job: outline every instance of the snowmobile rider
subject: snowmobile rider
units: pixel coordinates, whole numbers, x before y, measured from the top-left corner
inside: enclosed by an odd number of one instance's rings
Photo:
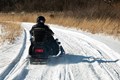
[[[50,28],[46,25],[45,24],[46,19],[42,16],[39,16],[37,19],[37,24],[33,25],[32,29],[30,31],[31,36],[32,36],[36,38],[36,40],[40,40],[42,35],[41,33],[41,36],[34,36],[34,30],[37,28],[41,28],[45,30],[49,35],[47,35],[49,40],[51,41],[50,44],[50,45],[54,45],[52,44],[51,43],[55,41],[53,37],[54,33]],[[30,42],[31,40],[31,45],[29,49],[29,54],[31,55],[33,44],[34,41],[32,37],[31,37]],[[36,33],[39,34],[39,33],[40,32]]]
[[[46,32],[48,32],[52,37],[54,35],[53,31],[46,25],[44,24],[46,20],[43,16],[39,16],[37,19],[37,24],[33,26],[31,30],[30,31],[31,36],[33,36],[33,32],[35,28],[44,28]],[[38,35],[38,37],[39,37],[39,36]]]

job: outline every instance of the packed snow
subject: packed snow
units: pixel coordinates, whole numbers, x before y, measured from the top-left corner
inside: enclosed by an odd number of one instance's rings
[[[50,61],[47,63],[43,65],[35,65],[29,64],[28,54],[28,50],[30,45],[30,40],[29,42],[30,36],[29,31],[34,23],[22,23],[21,25],[24,29],[23,35],[13,44],[9,45],[7,44],[1,47],[0,48],[0,80],[120,80],[120,49],[119,51],[120,46],[120,42],[119,40],[115,40],[112,38],[106,37],[99,35],[94,35],[86,32],[80,31],[75,30],[66,28],[63,27],[58,25],[48,24],[50,27],[55,33],[55,38],[58,38],[62,45],[64,49],[65,53],[65,55],[58,57],[50,58]]]

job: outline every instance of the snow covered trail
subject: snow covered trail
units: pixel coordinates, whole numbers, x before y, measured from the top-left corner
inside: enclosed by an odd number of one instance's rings
[[[78,32],[73,31],[65,29],[66,28],[59,28],[59,26],[55,25],[50,25],[52,30],[55,32],[55,37],[57,37],[61,43],[65,51],[65,55],[61,57],[55,58],[51,58],[51,60],[45,65],[33,65],[27,64],[27,60],[26,63],[21,69],[23,70],[19,70],[14,76],[12,75],[8,80],[12,79],[15,80],[120,80],[120,63],[119,58],[120,60],[120,54],[117,53],[104,44],[89,37],[85,35]],[[29,34],[29,30],[31,29],[32,23],[22,23],[22,27],[24,27],[27,33],[26,49],[25,49],[23,57],[21,61],[22,63],[27,56],[28,50],[29,44],[30,46],[29,39],[30,35]]]

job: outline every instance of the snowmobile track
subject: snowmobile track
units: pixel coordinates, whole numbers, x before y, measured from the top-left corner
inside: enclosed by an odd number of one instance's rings
[[[7,79],[7,78],[12,71],[14,71],[15,67],[16,69],[17,64],[22,56],[23,53],[25,49],[26,45],[26,39],[27,37],[25,29],[24,31],[24,35],[25,33],[24,38],[24,42],[19,52],[19,55],[9,64],[11,65],[7,65],[9,66],[3,71],[5,72],[2,72],[1,76],[0,74],[0,80],[4,80]]]

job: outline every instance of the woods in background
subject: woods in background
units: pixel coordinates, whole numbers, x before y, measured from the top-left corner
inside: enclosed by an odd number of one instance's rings
[[[65,12],[66,14],[67,15],[74,16],[82,18],[82,17],[84,18],[85,17],[90,18],[88,17],[92,18],[94,14],[94,17],[100,18],[102,15],[102,17],[106,17],[109,16],[111,18],[118,18],[118,17],[120,14],[120,0],[0,0],[0,11],[3,12],[10,12],[12,11],[19,12],[23,11],[28,12],[51,12],[49,11],[58,12]]]

